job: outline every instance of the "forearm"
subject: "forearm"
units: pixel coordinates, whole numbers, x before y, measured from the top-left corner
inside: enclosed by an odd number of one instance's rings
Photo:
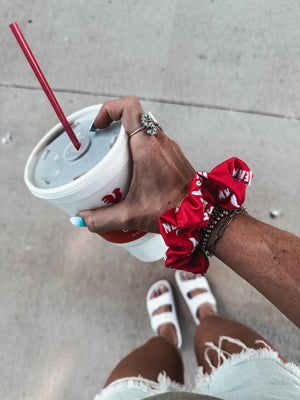
[[[259,291],[292,321],[298,326],[300,326],[300,309],[299,305],[300,293],[299,277],[300,243],[299,238],[287,232],[283,231],[261,222],[253,218],[246,213],[242,213],[234,218],[232,222],[225,232],[223,236],[217,243],[215,250],[215,255],[233,270],[252,285]]]

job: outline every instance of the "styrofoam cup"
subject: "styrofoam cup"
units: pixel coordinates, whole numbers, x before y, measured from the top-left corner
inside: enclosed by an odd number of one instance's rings
[[[112,147],[105,156],[90,169],[83,174],[73,177],[66,183],[53,187],[46,187],[49,182],[45,178],[45,185],[38,183],[35,176],[37,164],[41,162],[43,151],[50,157],[55,156],[51,160],[52,164],[55,157],[68,165],[69,169],[76,165],[72,145],[68,144],[65,148],[54,150],[55,142],[61,135],[66,135],[60,122],[48,132],[36,146],[30,155],[25,167],[24,177],[26,184],[33,195],[46,200],[62,210],[71,216],[75,216],[79,211],[104,207],[125,198],[130,185],[132,174],[132,162],[127,133],[122,125],[112,127],[107,129],[118,129],[118,136]],[[99,235],[111,242],[125,248],[133,255],[141,261],[155,261],[163,257],[166,250],[166,246],[160,234],[148,233],[135,230],[123,230],[107,232]],[[80,118],[90,119],[90,124],[94,120],[102,105],[94,105],[75,112],[67,118],[71,126],[75,126],[74,131],[76,135],[76,125]],[[84,158],[88,161],[91,152],[89,142],[86,146],[82,145],[81,149],[86,153],[81,156],[81,163]],[[88,136],[94,134],[88,131],[85,136],[79,136],[80,141],[90,140]],[[62,173],[63,167],[58,170]],[[55,172],[51,175],[55,177]]]

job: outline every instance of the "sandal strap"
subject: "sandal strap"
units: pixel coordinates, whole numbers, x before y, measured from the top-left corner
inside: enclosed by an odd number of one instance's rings
[[[205,277],[201,276],[197,276],[193,279],[181,280],[181,271],[175,271],[175,278],[179,289],[189,309],[196,324],[199,325],[200,321],[197,315],[197,311],[199,307],[203,304],[208,303],[212,305],[216,313],[217,311],[217,307],[216,300],[214,296],[211,291],[209,284]],[[190,298],[189,293],[197,289],[204,290],[204,292]]]
[[[148,304],[148,309],[151,314],[158,309],[163,306],[171,306],[173,302],[172,300],[172,296],[171,292],[168,291],[156,297],[149,299]]]
[[[148,313],[153,331],[154,331],[155,335],[158,335],[158,331],[160,326],[164,324],[169,323],[174,326],[178,342],[176,347],[181,348],[182,344],[182,339],[181,332],[178,321],[177,316],[175,302],[173,293],[172,288],[170,284],[167,280],[161,280],[154,283],[149,289],[147,293],[146,300]],[[151,294],[155,290],[164,285],[168,290],[168,291],[156,297],[151,298]],[[169,306],[172,310],[156,314],[154,312],[163,306]]]
[[[197,316],[197,311],[199,307],[206,303],[208,303],[212,305],[215,311],[216,311],[216,301],[213,295],[209,292],[205,292],[195,296],[190,299],[189,298],[190,310],[191,312],[194,317],[198,320],[199,320]]]
[[[187,294],[193,290],[198,289],[210,291],[210,288],[208,283],[206,279],[202,277],[199,276],[194,279],[182,280],[181,279],[181,284],[182,288],[185,292]]]
[[[179,339],[178,328],[177,330],[178,324],[177,319],[174,313],[172,312],[165,312],[163,313],[157,314],[152,317],[151,320],[151,326],[156,335],[158,335],[158,331],[160,326],[167,323],[171,323],[175,327],[177,335],[178,340]]]

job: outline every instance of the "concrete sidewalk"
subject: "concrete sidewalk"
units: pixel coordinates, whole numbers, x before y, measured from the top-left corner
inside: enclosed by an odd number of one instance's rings
[[[0,142],[1,194],[0,275],[1,325],[0,398],[5,400],[24,399],[63,400],[92,399],[120,358],[147,339],[152,334],[146,313],[145,298],[149,286],[157,279],[166,278],[174,283],[173,272],[164,268],[162,261],[149,264],[139,262],[122,249],[117,248],[85,230],[71,226],[66,215],[30,194],[23,181],[23,171],[28,156],[38,140],[58,121],[8,27],[9,23],[17,21],[66,114],[87,106],[121,96],[134,95],[141,99],[145,110],[151,110],[170,136],[177,141],[196,169],[209,170],[225,159],[235,155],[245,160],[254,171],[255,177],[247,196],[248,211],[257,218],[278,227],[299,235],[299,168],[300,124],[299,120],[300,48],[299,5],[297,1],[273,0],[271,9],[268,1],[157,1],[114,0],[82,2],[59,1],[43,2],[39,0],[30,2],[0,0],[1,10],[0,83],[1,139],[10,131],[12,143]],[[288,361],[300,362],[299,330],[254,289],[216,259],[212,259],[208,275],[221,313],[251,326],[273,344]],[[183,334],[183,356],[186,363],[186,376],[190,375],[196,365],[193,354],[193,322],[181,298],[177,295],[179,316]],[[277,219],[270,219],[269,212],[272,208],[283,212]]]

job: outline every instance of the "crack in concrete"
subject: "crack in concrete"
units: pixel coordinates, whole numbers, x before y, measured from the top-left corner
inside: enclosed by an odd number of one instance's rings
[[[207,104],[203,104],[195,102],[188,102],[176,100],[166,99],[151,97],[137,96],[140,101],[146,101],[156,103],[168,104],[172,105],[187,106],[198,108],[215,110],[238,113],[256,115],[268,117],[279,118],[284,119],[295,120],[299,121],[300,117],[293,116],[289,116],[284,114],[268,112],[256,110],[250,110],[234,107],[229,107],[217,105]],[[53,92],[63,93],[70,94],[76,94],[97,96],[113,98],[121,98],[126,96],[121,95],[103,92],[83,90],[77,90],[57,88],[52,88]],[[0,88],[14,88],[28,90],[42,91],[42,88],[36,86],[12,84],[4,84],[0,83]]]

